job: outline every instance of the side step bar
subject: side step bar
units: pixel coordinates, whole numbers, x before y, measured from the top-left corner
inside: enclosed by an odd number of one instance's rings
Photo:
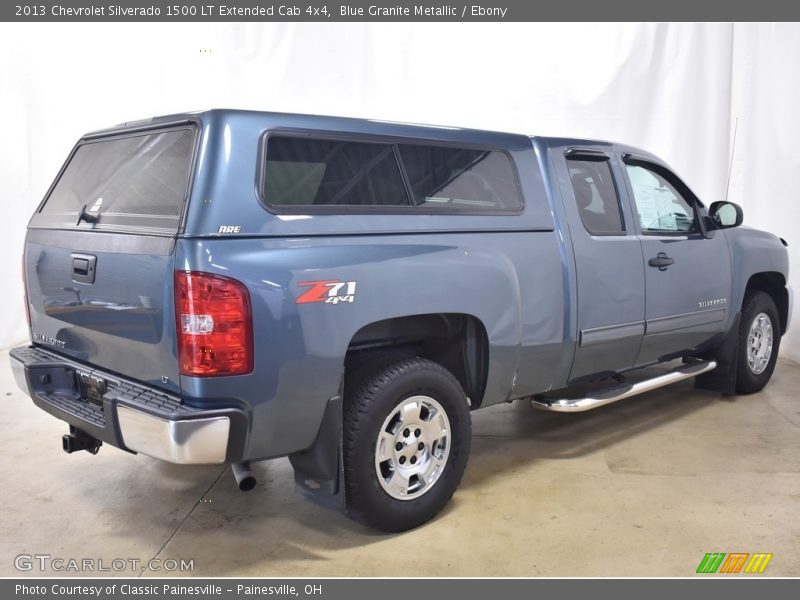
[[[622,384],[618,386],[597,392],[590,396],[574,399],[552,399],[536,395],[530,402],[533,407],[539,409],[558,412],[581,412],[589,410],[637,395],[705,373],[716,368],[718,363],[712,361],[698,361],[682,365],[665,374],[632,384]]]

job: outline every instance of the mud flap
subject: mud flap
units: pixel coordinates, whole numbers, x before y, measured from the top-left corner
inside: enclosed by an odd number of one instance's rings
[[[701,358],[715,360],[718,365],[716,369],[695,378],[695,388],[700,389],[720,392],[727,395],[732,395],[736,393],[737,373],[737,361],[741,313],[737,313],[734,323],[717,348],[701,355]]]
[[[294,469],[296,488],[309,500],[327,507],[341,510],[345,509],[345,500],[342,461],[342,396],[336,396],[328,400],[319,431],[314,443],[309,449],[290,455],[289,459]]]

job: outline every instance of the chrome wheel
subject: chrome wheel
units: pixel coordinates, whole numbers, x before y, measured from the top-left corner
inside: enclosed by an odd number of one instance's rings
[[[431,489],[444,471],[449,456],[451,429],[447,415],[440,403],[428,396],[411,396],[396,406],[385,420],[378,434],[375,453],[375,468],[379,483],[386,493],[397,500],[411,500],[419,497]]]
[[[772,354],[773,346],[773,328],[771,319],[766,313],[761,312],[756,315],[751,324],[748,335],[747,342],[747,358],[750,371],[755,375],[759,375],[764,372],[768,365]]]

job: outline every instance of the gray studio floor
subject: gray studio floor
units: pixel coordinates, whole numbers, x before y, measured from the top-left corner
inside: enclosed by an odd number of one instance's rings
[[[691,576],[706,552],[770,552],[775,554],[764,575],[800,576],[800,368],[781,361],[771,384],[759,395],[727,398],[693,390],[691,381],[577,416],[536,412],[523,402],[475,412],[473,450],[464,482],[447,508],[433,523],[403,535],[380,535],[351,522],[341,515],[301,500],[294,492],[291,467],[285,458],[254,466],[260,484],[249,494],[237,491],[230,471],[219,467],[178,467],[104,446],[98,455],[65,455],[59,446],[66,426],[33,406],[15,387],[7,363],[7,352],[0,352],[0,373],[2,458],[0,471],[4,500],[0,518],[0,576],[20,575],[13,565],[19,554],[49,554],[52,558],[113,560],[192,559],[195,575],[322,576],[627,576]]]

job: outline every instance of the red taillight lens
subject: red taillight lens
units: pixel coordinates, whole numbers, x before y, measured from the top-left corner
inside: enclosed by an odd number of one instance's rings
[[[27,281],[25,259],[25,255],[23,252],[21,265],[22,267],[23,294],[24,305],[26,318],[29,329],[31,327],[31,323],[30,310],[28,301],[27,288]]]
[[[175,272],[175,304],[178,345],[178,356],[181,374],[192,376],[213,376],[246,374],[253,370],[253,350],[252,319],[249,297],[246,287],[240,282],[226,277],[197,272]]]

